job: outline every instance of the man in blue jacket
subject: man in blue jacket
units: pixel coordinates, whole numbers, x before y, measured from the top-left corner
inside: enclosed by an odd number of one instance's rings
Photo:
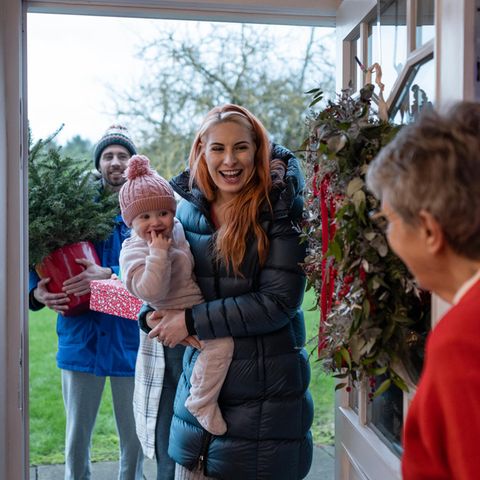
[[[138,326],[135,321],[89,310],[85,313],[74,317],[62,316],[68,307],[68,294],[82,295],[90,291],[90,281],[96,279],[108,279],[114,273],[118,274],[119,254],[123,240],[129,236],[130,232],[118,214],[113,232],[108,239],[95,245],[101,266],[86,259],[76,260],[85,267],[83,272],[69,279],[64,283],[65,293],[50,293],[47,289],[49,278],[40,279],[34,270],[30,272],[30,286],[29,305],[31,310],[37,310],[47,306],[58,313],[57,326],[58,342],[57,365],[61,369],[62,389],[66,415],[65,480],[85,480],[91,478],[90,446],[92,434],[106,378],[110,377],[114,411],[120,442],[120,457],[119,480],[142,480],[143,456],[140,444],[136,435],[132,404],[134,385],[134,372],[139,340]],[[101,175],[101,188],[118,191],[125,180],[123,176],[130,156],[136,153],[136,149],[125,128],[118,125],[111,126],[97,144],[94,153],[95,166]]]

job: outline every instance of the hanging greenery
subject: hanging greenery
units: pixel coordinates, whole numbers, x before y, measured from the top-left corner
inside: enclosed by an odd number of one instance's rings
[[[404,371],[415,381],[422,358],[424,334],[427,323],[429,301],[417,287],[404,265],[388,246],[382,221],[375,216],[380,207],[378,200],[365,188],[365,176],[368,165],[382,147],[394,137],[400,127],[378,119],[372,114],[370,102],[375,88],[368,83],[357,98],[352,98],[350,90],[345,90],[318,113],[311,111],[307,119],[309,135],[304,144],[306,173],[308,189],[305,202],[306,217],[302,230],[302,237],[308,244],[308,253],[304,265],[309,287],[315,290],[321,314],[318,353],[326,369],[345,381],[339,381],[337,389],[365,379],[370,380],[370,398],[383,392],[393,383],[403,390],[408,390]],[[322,99],[321,89],[308,91],[313,97],[312,106]],[[383,380],[379,386],[374,383],[379,376]]]

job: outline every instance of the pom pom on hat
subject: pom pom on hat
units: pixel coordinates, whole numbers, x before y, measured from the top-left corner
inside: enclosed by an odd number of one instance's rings
[[[129,161],[125,174],[128,180],[132,180],[140,176],[155,175],[156,173],[152,168],[151,170],[150,163],[148,157],[141,155],[134,155]]]
[[[108,147],[112,145],[120,145],[127,149],[131,155],[135,155],[137,152],[135,145],[129,135],[127,128],[122,125],[111,125],[96,145],[94,151],[94,160],[95,166],[99,171],[99,164],[102,152]]]
[[[175,215],[176,207],[176,203],[173,190],[169,183],[154,170],[150,167],[150,163],[148,157],[141,155],[133,155],[129,161],[126,172],[127,180],[123,185],[119,193],[119,200],[122,216],[126,225],[130,227],[134,218],[140,214],[146,212],[153,210],[167,210],[172,211]]]

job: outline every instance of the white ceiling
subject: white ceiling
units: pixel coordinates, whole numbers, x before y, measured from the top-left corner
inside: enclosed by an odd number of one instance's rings
[[[199,0],[25,0],[29,12],[62,13],[127,16],[184,19],[232,21],[241,22],[334,26],[336,11],[342,0],[211,0],[207,2]]]

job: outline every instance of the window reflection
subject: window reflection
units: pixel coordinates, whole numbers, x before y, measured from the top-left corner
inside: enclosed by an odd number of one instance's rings
[[[396,80],[405,64],[407,56],[407,37],[406,14],[406,0],[380,0],[379,10],[381,14],[369,23],[368,32],[368,66],[376,62],[381,65],[383,74],[382,81],[385,85],[384,96],[387,98]]]
[[[397,371],[404,379],[408,379],[412,384],[417,384],[423,367],[424,357],[425,342],[431,326],[431,294],[423,290],[419,290],[420,295],[417,304],[412,304],[408,316],[415,321],[410,325],[405,327],[403,338],[403,347],[399,352],[399,356],[402,360],[402,371]]]
[[[435,33],[434,26],[434,0],[422,0],[417,2],[416,11],[417,24],[416,27],[416,48],[418,48],[433,38]]]
[[[402,360],[402,365],[394,369],[405,379],[409,378],[410,382],[417,383],[423,366],[425,340],[430,329],[431,315],[431,295],[427,292],[421,291],[418,303],[412,306],[409,316],[415,320],[405,333],[403,349],[399,352],[399,356]],[[388,390],[369,402],[367,413],[367,421],[372,429],[383,439],[385,444],[395,453],[400,456],[402,452],[401,439],[403,420],[403,406],[404,392],[393,383]],[[378,388],[387,377],[386,374],[375,378],[371,389]]]
[[[401,439],[403,420],[403,391],[393,384],[387,391],[372,400],[369,404],[367,412],[367,420],[369,425],[380,437],[384,439],[385,443],[396,455],[400,456],[402,452]],[[378,386],[387,378],[384,376],[380,376],[375,378]]]
[[[407,75],[404,85],[396,99],[394,100],[390,115],[390,119],[397,124],[405,124],[414,122],[421,111],[425,108],[431,108],[434,95],[434,68],[433,55],[430,55],[412,67]]]

